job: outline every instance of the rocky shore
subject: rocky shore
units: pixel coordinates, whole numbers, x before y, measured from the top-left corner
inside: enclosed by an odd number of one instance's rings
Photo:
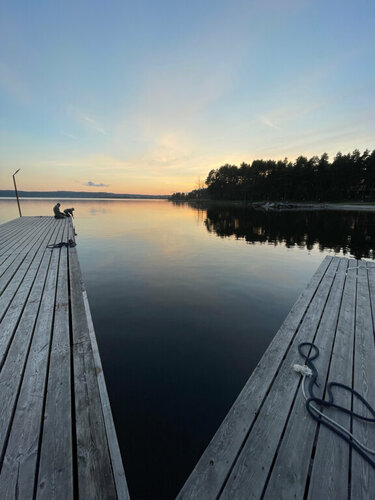
[[[315,203],[281,202],[268,202],[256,202],[250,203],[254,208],[269,211],[299,210],[336,210],[359,211],[375,211],[375,204],[368,203],[368,204],[357,202],[359,203]]]

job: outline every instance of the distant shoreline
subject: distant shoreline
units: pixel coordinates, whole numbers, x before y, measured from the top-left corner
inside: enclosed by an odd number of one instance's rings
[[[169,195],[159,195],[137,194],[122,194],[101,192],[69,191],[18,191],[19,197],[22,198],[37,198],[68,199],[120,199],[165,199],[169,198]],[[14,190],[0,190],[0,198],[16,198]]]
[[[81,197],[73,197],[75,196],[67,197],[39,197],[33,196],[29,197],[21,196],[18,198],[21,200],[47,200],[56,201],[60,200],[69,201],[124,201],[154,201],[163,200],[167,201],[167,197],[165,198],[152,198],[148,197],[126,198],[110,198],[88,197],[87,198]],[[0,195],[0,200],[7,200],[16,202],[16,197],[6,197]]]

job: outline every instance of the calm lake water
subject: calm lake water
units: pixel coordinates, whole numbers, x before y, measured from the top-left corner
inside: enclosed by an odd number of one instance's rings
[[[162,200],[76,200],[62,202],[63,208],[74,206],[79,257],[88,293],[105,375],[131,496],[135,499],[170,499],[175,497],[295,301],[326,254],[342,254],[372,258],[375,246],[375,214],[350,212],[262,212],[236,206],[211,206],[198,209],[185,204],[178,205]],[[23,215],[51,215],[55,200],[22,200]],[[14,200],[0,200],[0,223],[18,216],[17,207]]]

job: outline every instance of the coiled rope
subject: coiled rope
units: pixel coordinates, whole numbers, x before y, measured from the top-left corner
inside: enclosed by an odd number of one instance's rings
[[[67,248],[75,247],[76,245],[75,241],[74,241],[71,239],[69,239],[68,242],[61,242],[54,244],[47,245],[47,248],[53,249],[56,248],[69,247]]]
[[[362,443],[347,429],[320,411],[322,408],[335,408],[358,419],[371,423],[375,423],[375,411],[362,395],[352,388],[341,383],[335,382],[328,382],[327,387],[328,401],[320,398],[314,395],[314,385],[319,386],[317,380],[318,376],[318,372],[313,362],[319,355],[319,349],[315,344],[308,342],[299,343],[298,349],[299,353],[305,360],[305,366],[297,365],[293,366],[294,370],[303,376],[302,385],[302,391],[305,401],[307,411],[316,421],[328,428],[348,443],[350,447],[354,449],[375,469],[375,460],[369,455],[375,455],[375,451],[367,447]],[[334,403],[334,397],[332,391],[332,387],[339,387],[349,392],[359,400],[369,411],[373,417],[366,417],[355,412],[354,411]],[[311,377],[307,388],[308,394],[307,396],[305,387],[306,377]],[[302,349],[306,347],[311,349],[311,355],[305,354]],[[315,406],[314,403],[320,407],[320,409]]]

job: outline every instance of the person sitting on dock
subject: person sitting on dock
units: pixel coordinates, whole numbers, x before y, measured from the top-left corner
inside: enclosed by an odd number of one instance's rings
[[[53,209],[55,218],[57,219],[61,219],[66,217],[66,215],[60,211],[60,203],[57,203],[54,207]]]
[[[74,210],[74,208],[68,208],[64,210],[64,213],[66,217],[70,217],[74,218],[73,212]]]

